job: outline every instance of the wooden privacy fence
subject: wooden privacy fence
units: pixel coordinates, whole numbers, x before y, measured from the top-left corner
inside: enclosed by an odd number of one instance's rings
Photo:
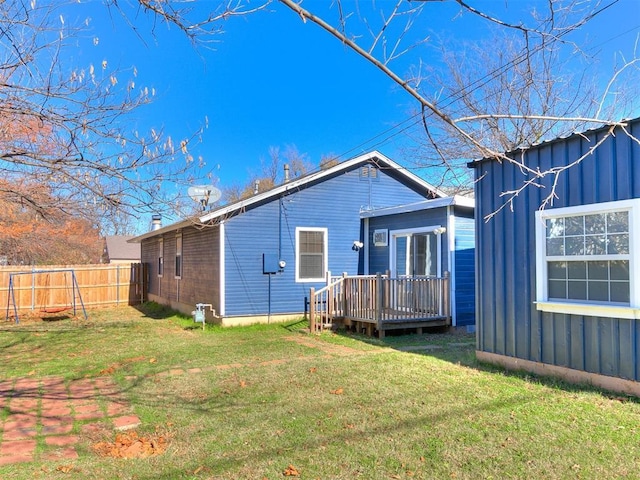
[[[19,314],[33,312],[60,311],[73,308],[74,303],[80,305],[78,294],[85,308],[140,304],[145,300],[144,296],[147,276],[144,264],[135,264],[120,264],[65,266],[18,267],[12,266],[0,268],[0,304],[3,308],[5,315],[13,316],[15,308]],[[74,287],[74,276],[76,283]]]
[[[450,305],[449,278],[447,274],[442,278],[424,277],[391,278],[379,274],[375,276],[343,276],[317,291],[311,287],[309,306],[310,331],[318,332],[333,325],[337,321],[349,324],[356,322],[366,325],[368,333],[374,328],[378,330],[380,336],[384,336],[384,331],[396,328],[416,328],[433,325],[450,325]]]

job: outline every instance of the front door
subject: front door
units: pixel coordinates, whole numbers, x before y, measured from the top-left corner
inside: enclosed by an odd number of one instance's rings
[[[423,302],[418,298],[423,290],[414,291],[414,283],[410,279],[418,277],[438,277],[441,273],[441,257],[440,236],[428,230],[404,231],[391,232],[390,266],[391,282],[390,296],[391,308],[407,312],[415,310]]]
[[[392,233],[391,256],[392,256],[390,264],[392,278],[414,277],[419,276],[435,277],[440,275],[440,260],[441,254],[439,240],[439,236],[431,232],[400,232],[398,233]]]

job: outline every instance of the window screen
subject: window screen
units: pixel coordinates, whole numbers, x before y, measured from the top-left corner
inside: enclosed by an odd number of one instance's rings
[[[325,272],[325,239],[326,232],[317,230],[300,230],[298,233],[298,275],[299,279],[320,279],[324,278]]]

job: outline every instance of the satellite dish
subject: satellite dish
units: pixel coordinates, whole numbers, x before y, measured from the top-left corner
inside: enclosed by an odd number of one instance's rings
[[[217,188],[211,185],[195,185],[188,188],[188,194],[193,200],[197,202],[202,206],[203,212],[209,203],[213,203],[220,199],[221,195],[221,191]]]

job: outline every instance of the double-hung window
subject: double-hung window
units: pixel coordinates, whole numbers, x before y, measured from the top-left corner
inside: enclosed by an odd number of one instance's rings
[[[301,282],[320,282],[325,280],[325,276],[328,268],[327,249],[327,228],[298,227],[296,230],[296,281]]]
[[[182,276],[182,234],[178,233],[176,236],[176,243],[175,266],[175,278],[179,280]]]
[[[637,316],[636,308],[640,307],[640,275],[635,274],[640,233],[640,199],[611,202],[539,211],[536,214],[536,284],[537,309],[561,313],[628,318]]]

